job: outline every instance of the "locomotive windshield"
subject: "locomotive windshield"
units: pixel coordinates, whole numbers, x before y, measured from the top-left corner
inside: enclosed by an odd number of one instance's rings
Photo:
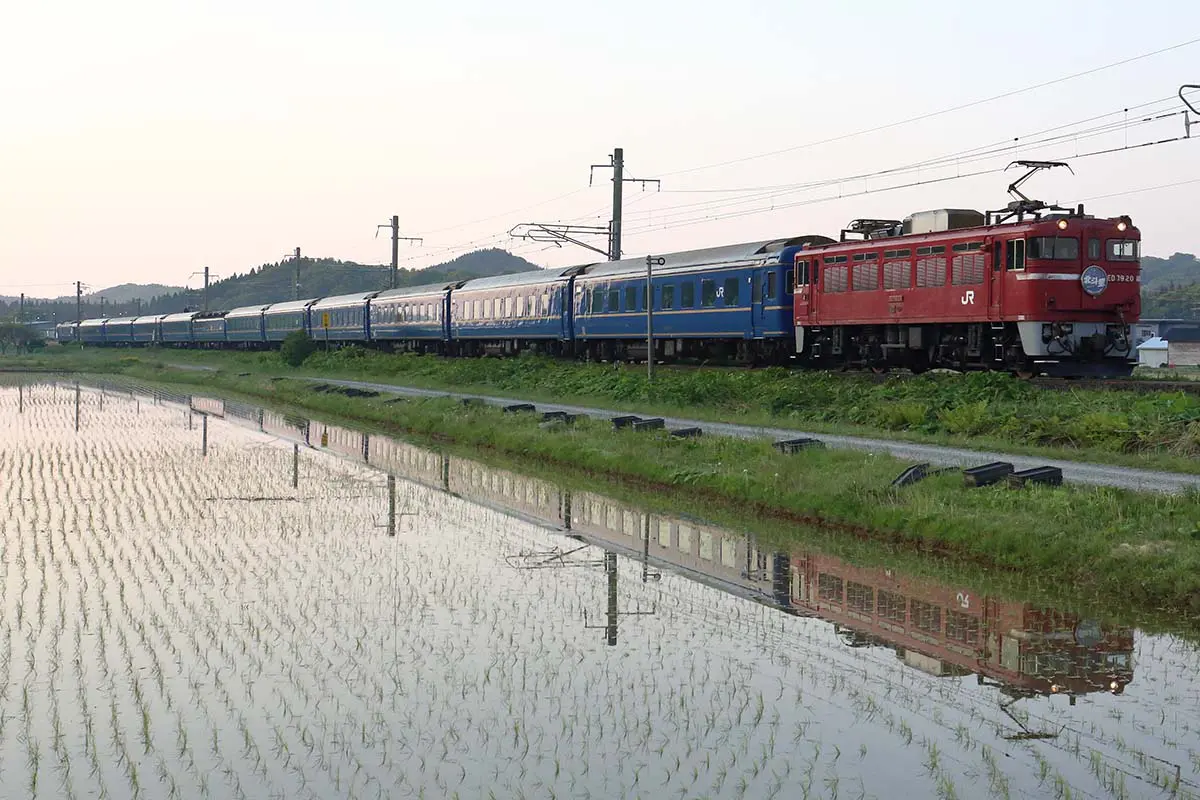
[[[1113,261],[1134,261],[1138,260],[1140,253],[1140,244],[1138,240],[1120,239],[1111,239],[1107,241],[1107,248],[1108,260]]]
[[[1027,258],[1032,259],[1059,260],[1075,260],[1079,259],[1080,245],[1078,238],[1061,236],[1052,236],[1050,237],[1036,237],[1028,239]]]

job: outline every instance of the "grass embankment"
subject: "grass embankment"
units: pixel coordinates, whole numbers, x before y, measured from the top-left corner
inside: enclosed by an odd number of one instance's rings
[[[729,421],[821,432],[854,434],[1200,474],[1200,394],[1095,390],[1060,391],[1037,387],[997,374],[903,376],[880,382],[865,376],[810,371],[660,368],[652,385],[646,380],[644,367],[583,364],[531,357],[507,359],[458,359],[382,354],[355,347],[313,354],[301,369],[286,367],[276,353],[208,353],[176,350],[118,351],[49,348],[43,355],[10,361],[30,367],[114,371],[122,358],[135,358],[146,364],[169,363],[212,366],[222,370],[267,375],[303,375],[345,378],[585,405],[705,420]]]
[[[1133,607],[1194,615],[1200,612],[1200,494],[1161,496],[1104,488],[963,488],[961,476],[948,473],[899,490],[889,484],[904,465],[895,459],[853,451],[813,450],[790,456],[780,454],[767,442],[714,437],[678,441],[660,433],[613,432],[605,423],[583,420],[573,427],[543,429],[535,417],[437,399],[386,403],[384,398],[353,398],[314,392],[310,382],[228,372],[192,372],[151,367],[135,359],[126,359],[123,370],[130,376],[224,390],[337,417],[362,421],[387,432],[414,435],[495,453],[544,468],[617,480],[642,490],[660,491],[789,525],[811,524],[862,540],[951,557],[979,569],[1033,575],[1047,583],[1062,583],[1080,596],[1119,598]]]

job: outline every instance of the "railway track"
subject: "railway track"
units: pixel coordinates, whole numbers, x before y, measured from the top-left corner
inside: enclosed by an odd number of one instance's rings
[[[1141,378],[1064,378],[1043,376],[1029,379],[1028,383],[1048,390],[1069,391],[1074,389],[1148,392],[1183,392],[1191,394],[1200,394],[1200,380],[1182,380],[1176,381]],[[744,365],[718,362],[703,363],[677,363],[660,365],[657,369],[671,371],[733,370],[754,369]],[[907,370],[899,370],[877,373],[867,370],[851,370],[841,373],[879,383],[897,379],[905,380],[916,376]],[[809,368],[792,366],[787,368],[800,374]],[[951,370],[935,370],[934,373],[961,374]]]
[[[1030,380],[1033,385],[1052,390],[1067,391],[1074,389],[1131,391],[1147,393],[1154,392],[1175,392],[1180,391],[1192,394],[1200,394],[1200,381],[1171,381],[1131,378],[1112,378],[1108,379],[1088,378],[1071,379],[1063,378],[1040,377]]]

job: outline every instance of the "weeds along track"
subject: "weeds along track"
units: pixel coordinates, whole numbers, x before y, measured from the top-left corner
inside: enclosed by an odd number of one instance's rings
[[[620,649],[606,648],[599,631],[583,628],[583,611],[602,614],[608,593],[603,572],[581,569],[517,572],[504,568],[504,555],[560,545],[563,539],[510,516],[411,483],[397,482],[406,524],[395,538],[382,532],[388,501],[385,475],[323,453],[304,450],[298,488],[292,488],[292,451],[263,434],[215,418],[207,422],[207,455],[202,455],[203,419],[180,404],[82,389],[77,433],[74,388],[44,385],[23,390],[0,389],[0,602],[0,795],[27,797],[257,798],[533,795],[652,796],[781,796],[786,785],[819,795],[950,796],[985,777],[996,795],[1122,796],[1106,788],[1127,784],[1132,795],[1175,778],[1161,759],[1200,764],[1195,697],[1167,677],[1196,672],[1198,653],[1161,638],[1142,639],[1138,654],[1153,671],[1149,693],[1123,698],[1121,728],[1105,727],[1109,705],[1032,705],[1020,713],[1025,725],[1060,732],[1054,742],[1017,744],[1003,738],[1015,728],[994,688],[917,672],[886,649],[847,648],[826,622],[785,615],[673,574],[645,584],[636,561],[622,560],[620,608],[655,608],[654,615],[622,620]],[[1185,771],[1176,796],[1195,796],[1191,771]],[[1180,716],[1169,729],[1161,723],[1167,708]],[[505,477],[494,470],[487,480],[499,492]]]

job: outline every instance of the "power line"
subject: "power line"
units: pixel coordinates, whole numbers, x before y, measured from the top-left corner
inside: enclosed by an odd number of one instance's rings
[[[803,200],[783,204],[712,215],[662,225],[648,226],[630,232],[640,233],[685,227],[706,222],[737,218],[744,216],[827,202],[835,200],[930,185],[1003,172],[1007,167],[996,167],[952,176],[916,181],[904,184],[876,189],[868,189],[847,193]],[[1184,141],[1200,141],[1182,136],[1170,139],[1112,148],[1074,155],[1074,160],[1164,145]]]
[[[1081,131],[1074,131],[1041,139],[1013,140],[1014,144],[990,149],[978,148],[962,152],[975,154],[965,158],[954,154],[898,167],[798,184],[783,191],[768,192],[736,198],[729,198],[685,204],[659,209],[654,212],[668,219],[697,213],[702,209],[717,210],[773,200],[797,193],[849,183],[885,177],[895,177],[938,168],[961,167],[993,159],[1001,155],[1018,153],[1069,140],[1077,142],[1158,122],[1183,112],[1177,110],[1129,122],[1112,123]],[[1133,145],[1112,150],[1135,149]],[[886,190],[882,187],[873,191]]]
[[[1125,196],[1159,190],[1200,183],[1200,178],[1186,180],[1135,189],[1083,198],[1081,202],[1091,202],[1089,201]]]
[[[1200,43],[1200,37],[1173,45],[1054,79],[969,102],[850,133],[750,156],[664,173],[666,177],[697,172],[774,156],[866,135],[937,117],[1000,100],[1097,73],[1165,53]]]

